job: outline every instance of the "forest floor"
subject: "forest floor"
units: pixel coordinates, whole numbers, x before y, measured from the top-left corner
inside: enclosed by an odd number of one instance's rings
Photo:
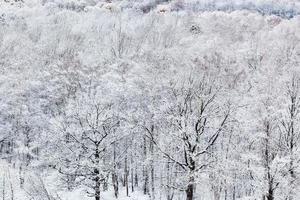
[[[4,161],[0,159],[0,200],[47,200],[47,196],[51,196],[56,199],[65,200],[93,200],[95,197],[89,197],[84,188],[75,189],[72,191],[68,191],[59,187],[58,175],[54,172],[49,172],[40,176],[26,171],[23,188],[21,188],[20,181],[20,170]],[[129,198],[126,195],[126,191],[121,187],[118,200],[149,200],[148,196],[143,195],[140,191],[130,192]],[[108,191],[102,193],[101,200],[112,200],[116,199],[114,196],[113,190],[109,189]]]

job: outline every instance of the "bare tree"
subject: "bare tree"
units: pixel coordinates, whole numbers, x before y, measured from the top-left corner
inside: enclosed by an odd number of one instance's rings
[[[100,200],[100,186],[107,179],[107,175],[110,171],[110,167],[104,161],[105,156],[106,158],[108,152],[107,150],[113,145],[114,141],[113,133],[120,123],[119,119],[113,114],[111,105],[91,104],[82,106],[89,106],[83,113],[78,110],[70,115],[69,121],[69,126],[66,130],[70,138],[67,144],[65,143],[68,152],[72,154],[73,158],[71,160],[71,164],[68,160],[68,165],[59,167],[59,172],[64,175],[71,175],[76,177],[77,181],[86,185],[92,189],[94,193],[89,193],[94,196],[96,200]],[[63,157],[62,160],[66,160]]]
[[[293,76],[290,82],[287,87],[286,95],[287,105],[286,113],[285,117],[281,121],[281,128],[283,145],[285,146],[286,153],[289,158],[289,165],[288,169],[289,173],[289,186],[290,190],[288,199],[290,200],[294,199],[293,197],[296,178],[296,172],[295,174],[296,167],[295,163],[299,161],[296,156],[295,153],[298,141],[300,136],[298,119],[299,120],[300,105],[299,86],[299,78]]]
[[[180,168],[181,172],[184,176],[183,190],[185,191],[187,200],[193,200],[196,187],[196,176],[201,170],[209,166],[211,161],[206,158],[211,153],[212,149],[221,133],[224,131],[229,120],[230,108],[217,102],[217,96],[220,89],[211,83],[205,82],[204,80],[197,82],[192,79],[189,79],[186,85],[178,88],[172,88],[171,101],[171,106],[169,106],[165,112],[166,120],[166,128],[171,126],[171,130],[166,134],[177,147],[179,152],[173,152],[171,153],[166,151],[162,144],[152,138],[153,142],[161,153],[171,162],[176,164]],[[180,152],[180,157],[176,156]]]

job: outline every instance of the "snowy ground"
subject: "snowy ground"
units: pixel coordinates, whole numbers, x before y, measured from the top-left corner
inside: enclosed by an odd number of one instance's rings
[[[58,190],[59,186],[58,185],[57,174],[53,172],[49,173],[47,177],[42,177],[42,184],[37,177],[38,175],[27,172],[24,185],[26,186],[23,188],[20,187],[20,174],[18,169],[4,161],[0,161],[0,199],[27,200],[46,200],[48,196],[44,194],[48,192],[48,195],[54,197],[55,199],[68,200],[93,200],[95,197],[88,197],[88,196],[84,189],[76,189],[73,191],[67,191],[63,189]],[[121,189],[118,200],[149,200],[148,196],[143,195],[140,191],[132,192],[128,198],[126,195],[126,191]],[[101,200],[111,200],[115,199],[112,189],[107,191],[102,193]],[[45,188],[42,186],[43,182],[45,184]],[[35,193],[35,190],[39,190],[39,192]]]
[[[80,190],[75,190],[77,191],[70,192],[66,192],[60,195],[63,200],[85,200],[92,200],[95,198],[91,197],[87,197],[86,193],[85,192]],[[139,192],[135,192],[129,195],[131,196],[127,197],[124,190],[120,192],[119,200],[146,200],[150,199],[146,196],[145,196]],[[101,199],[104,200],[110,200],[117,199],[113,196],[113,192],[111,189],[110,191],[104,192],[103,191]]]

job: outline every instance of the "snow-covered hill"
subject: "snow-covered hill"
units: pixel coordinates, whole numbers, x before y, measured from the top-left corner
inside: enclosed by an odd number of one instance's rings
[[[108,1],[88,0],[24,0],[24,1],[0,1],[0,200],[149,200],[288,200],[298,200],[300,196],[300,28],[299,1],[270,1],[172,0],[168,1],[160,0],[145,1],[141,0]]]

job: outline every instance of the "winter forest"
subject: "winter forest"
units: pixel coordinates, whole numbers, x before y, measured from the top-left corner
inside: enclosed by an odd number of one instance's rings
[[[0,0],[0,200],[300,200],[300,0],[63,0]]]

